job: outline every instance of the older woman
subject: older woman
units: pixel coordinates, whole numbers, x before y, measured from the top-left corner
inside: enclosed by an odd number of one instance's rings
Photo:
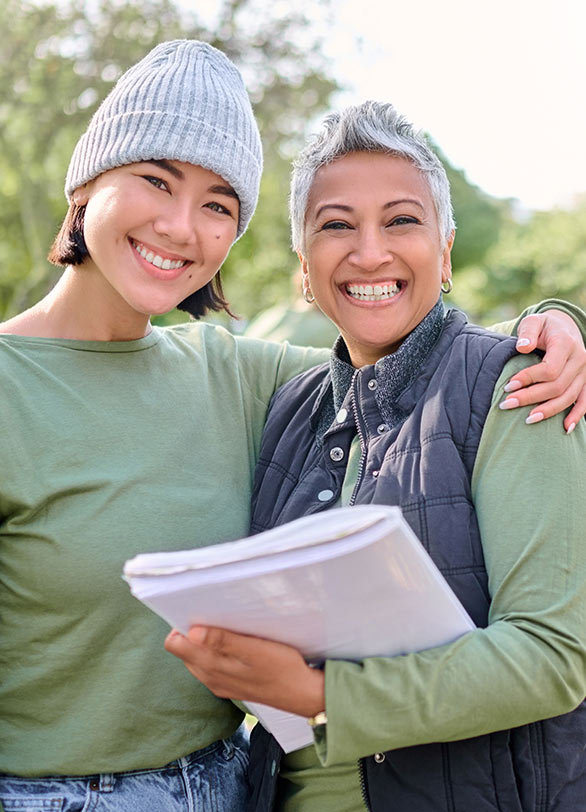
[[[450,252],[454,237],[448,182],[443,168],[424,141],[390,105],[369,103],[328,118],[324,132],[306,147],[294,170],[291,204],[294,241],[302,265],[306,292],[339,327],[341,335],[329,364],[296,377],[275,395],[265,430],[255,484],[253,530],[258,531],[337,504],[385,503],[399,507],[479,628],[451,644],[400,657],[327,662],[323,671],[307,667],[298,652],[286,646],[221,630],[194,628],[187,639],[173,633],[166,644],[218,695],[265,703],[313,718],[315,746],[282,757],[278,746],[259,726],[254,730],[251,769],[257,809],[296,812],[383,812],[577,810],[586,797],[586,559],[584,494],[586,487],[586,429],[582,420],[569,439],[551,420],[527,429],[524,414],[503,415],[506,382],[532,360],[514,354],[514,341],[468,324],[462,312],[444,309],[441,293],[451,290]]]

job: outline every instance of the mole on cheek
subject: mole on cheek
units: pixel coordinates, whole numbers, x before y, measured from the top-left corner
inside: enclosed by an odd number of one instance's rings
[[[217,235],[216,236],[217,241],[219,238],[220,240],[220,235],[219,234]]]

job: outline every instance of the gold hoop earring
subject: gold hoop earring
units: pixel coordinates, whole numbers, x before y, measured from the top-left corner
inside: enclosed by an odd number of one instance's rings
[[[315,298],[313,295],[309,286],[304,286],[303,291],[303,297],[306,303],[311,304],[315,302]]]
[[[446,295],[450,293],[453,289],[453,282],[451,277],[448,277],[448,278],[445,282],[441,284],[441,289],[442,293]]]

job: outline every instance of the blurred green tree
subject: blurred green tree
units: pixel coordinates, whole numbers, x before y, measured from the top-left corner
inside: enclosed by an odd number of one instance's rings
[[[468,268],[458,277],[457,302],[477,318],[481,314],[486,319],[495,321],[512,317],[529,302],[551,297],[564,298],[586,308],[586,199],[582,199],[574,208],[535,212],[523,224],[509,220],[503,228],[500,238],[488,251],[482,261]]]
[[[481,261],[490,247],[497,242],[502,227],[509,217],[509,206],[507,201],[493,198],[468,181],[464,171],[453,167],[441,150],[432,140],[432,145],[436,153],[444,165],[450,183],[453,207],[457,226],[456,237],[452,253],[452,263],[456,279],[460,270]]]

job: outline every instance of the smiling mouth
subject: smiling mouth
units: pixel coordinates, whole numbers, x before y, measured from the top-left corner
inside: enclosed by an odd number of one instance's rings
[[[397,280],[389,283],[360,285],[354,284],[349,284],[345,286],[345,291],[350,297],[360,301],[383,301],[391,299],[399,293],[405,285],[402,281]]]
[[[173,260],[169,258],[164,258],[145,246],[141,243],[131,239],[130,241],[132,246],[141,257],[155,267],[164,270],[176,270],[183,267],[188,264],[188,260]]]

